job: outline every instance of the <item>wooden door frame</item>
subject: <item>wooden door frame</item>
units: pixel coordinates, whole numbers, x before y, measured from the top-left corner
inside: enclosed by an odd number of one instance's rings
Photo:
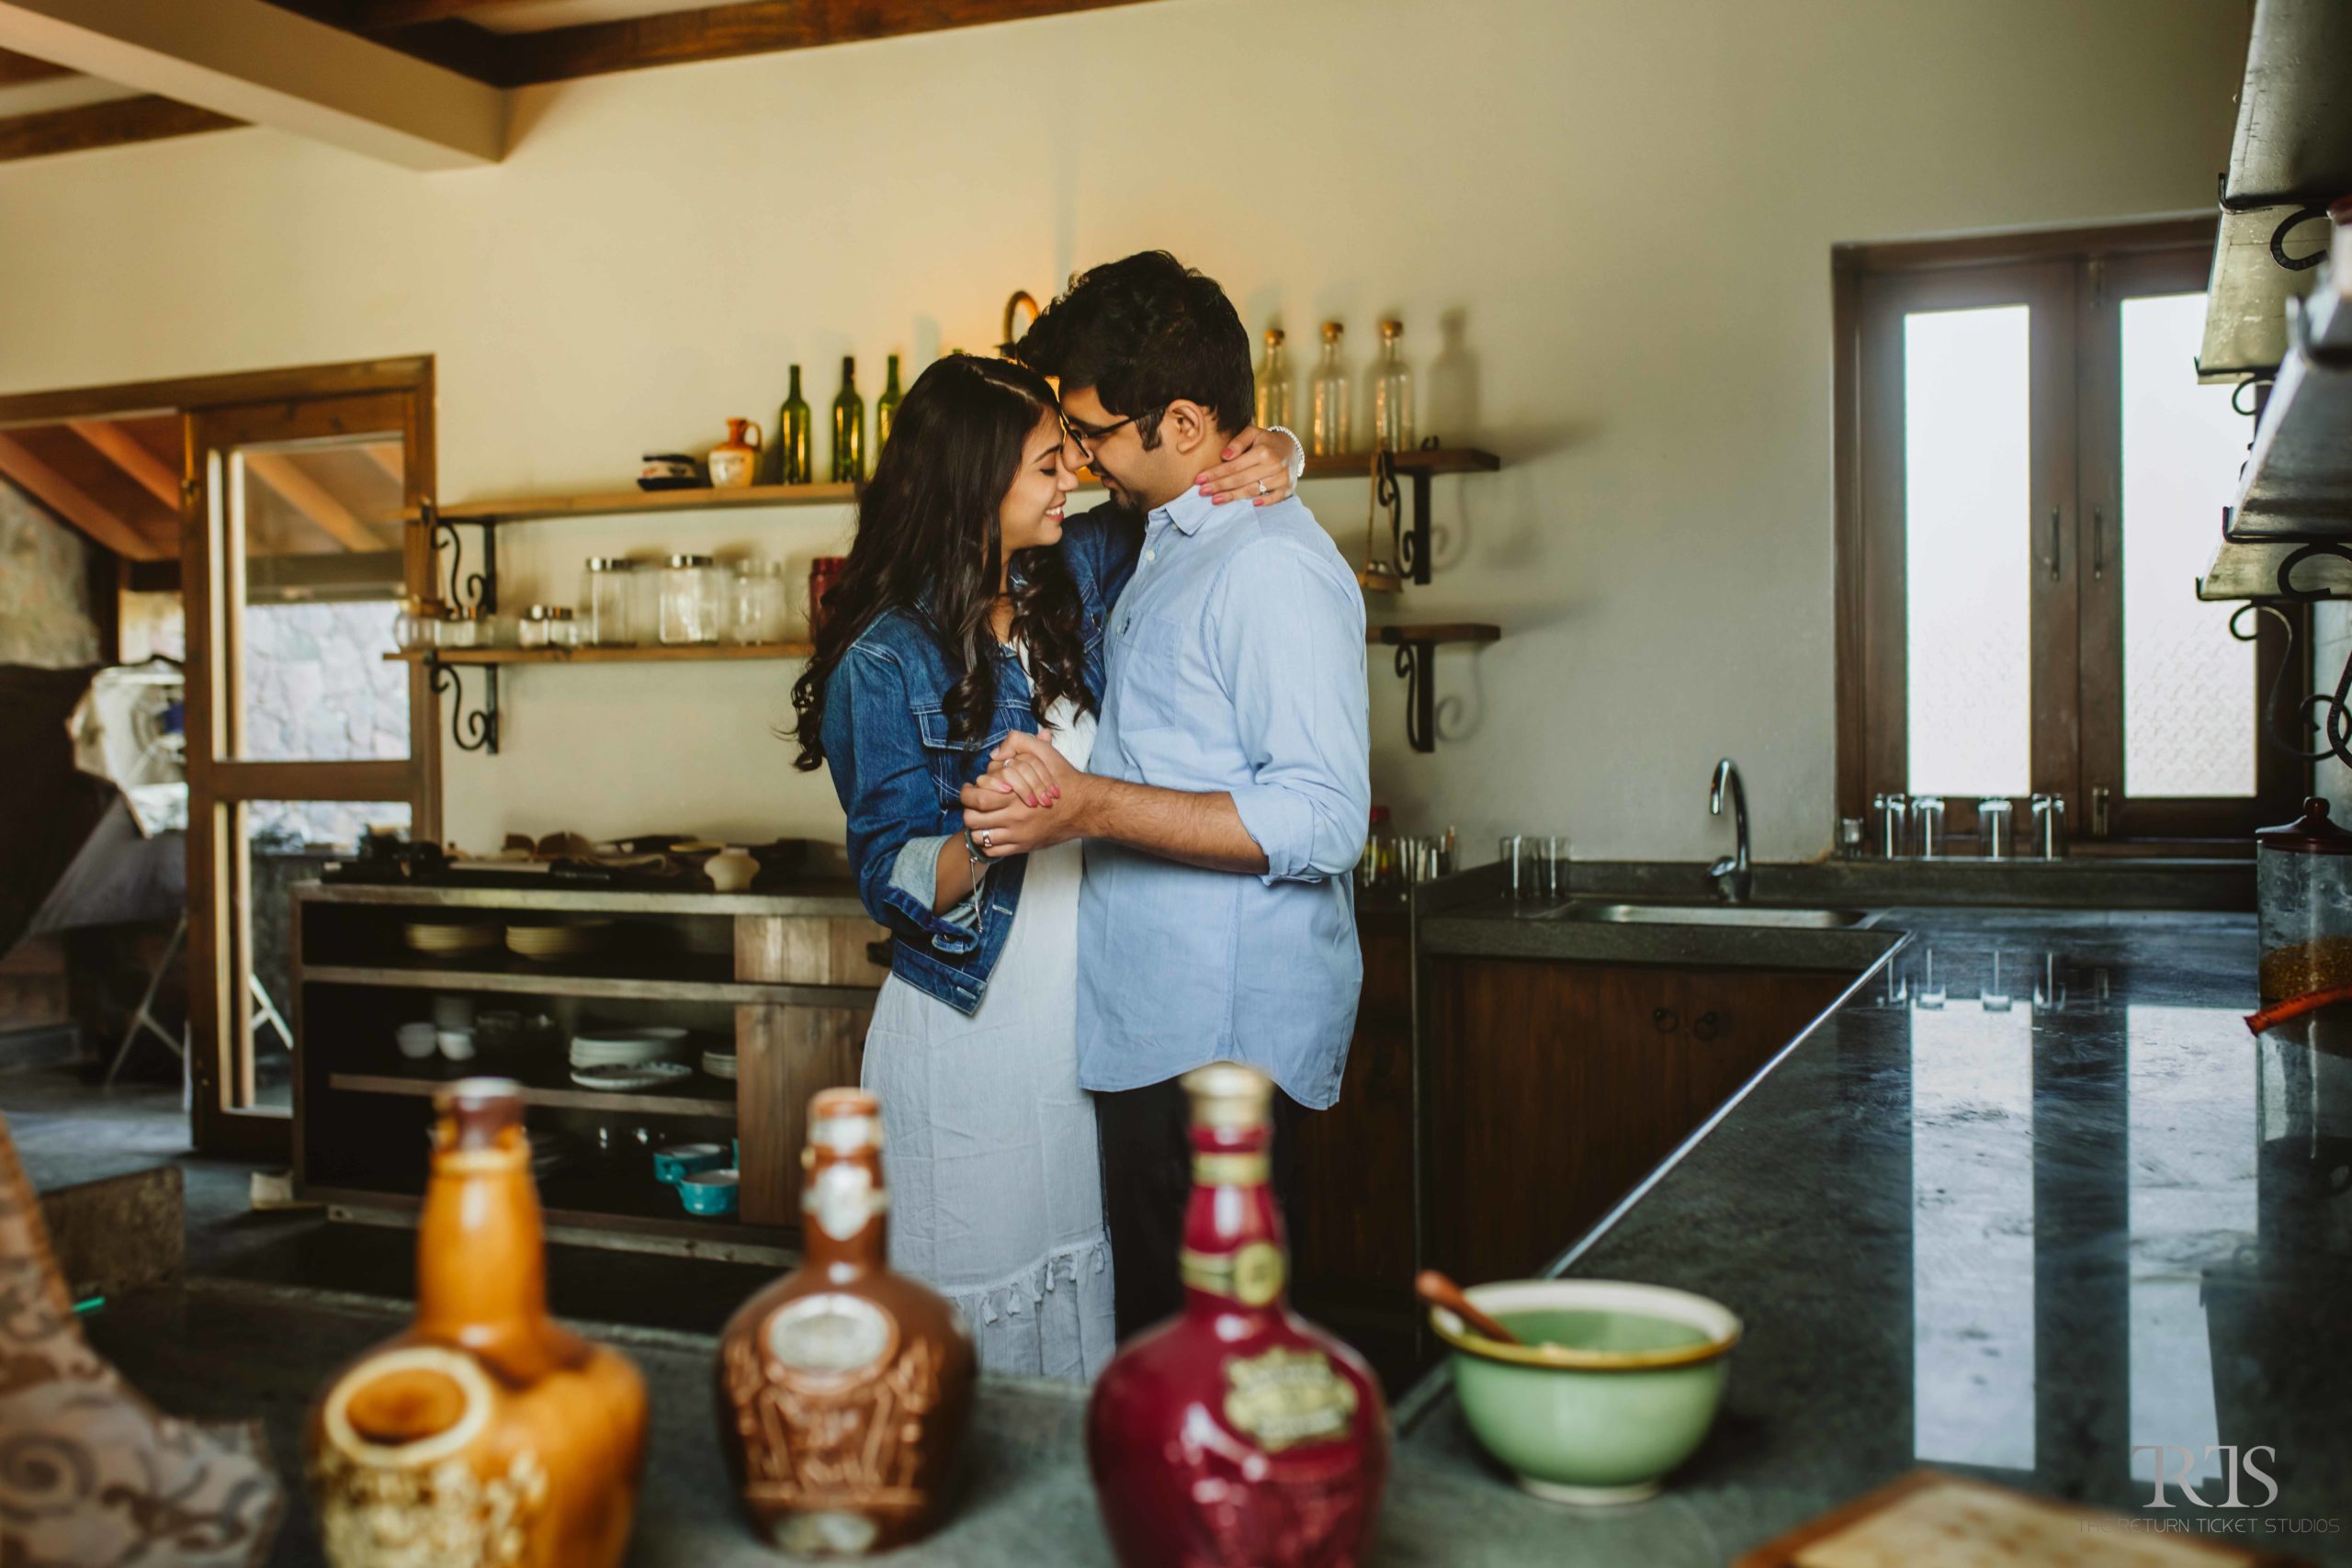
[[[402,548],[406,591],[432,594],[435,551],[416,509],[433,497],[436,473],[435,359],[424,355],[0,395],[0,427],[164,413],[181,418],[184,451],[180,567],[188,647],[187,732],[192,739],[188,758],[191,808],[187,836],[189,1026],[192,1142],[200,1154],[281,1162],[291,1157],[291,1115],[230,1110],[224,1105],[217,981],[224,955],[221,902],[211,869],[221,807],[210,804],[220,788],[234,800],[263,779],[245,771],[257,765],[215,759],[212,746],[210,594],[213,539],[198,423],[210,411],[377,393],[406,395],[404,499],[410,516]],[[442,821],[438,705],[428,673],[420,665],[409,671],[410,757],[399,767],[418,839],[439,839]],[[308,762],[258,765],[302,770],[293,776],[312,797],[334,798],[357,787],[379,788],[386,763]]]
[[[2118,298],[2154,279],[2202,288],[2201,267],[2182,265],[2183,251],[2209,256],[2217,231],[2211,216],[2088,228],[1841,246],[1833,248],[1833,479],[1836,517],[1836,809],[1839,816],[1866,820],[1872,792],[1904,787],[1902,705],[1907,650],[1887,606],[1903,592],[1901,541],[1882,525],[1900,513],[1900,476],[1866,458],[1900,424],[1899,353],[1869,318],[1872,295],[1885,293],[1889,280],[2056,265],[2073,268],[2078,280],[2063,307],[2077,352],[2063,375],[2035,357],[2034,395],[2068,400],[2072,455],[2061,463],[2034,457],[2035,558],[2045,562],[2049,508],[2063,508],[2061,576],[2035,572],[2037,681],[2041,680],[2043,604],[2075,626],[2078,659],[2067,699],[2081,721],[2074,777],[2044,773],[2045,725],[2037,716],[2034,788],[2068,794],[2075,854],[2243,852],[2243,834],[2216,831],[2210,803],[2125,802],[2118,790],[2113,837],[2098,841],[2090,830],[2089,785],[2120,784],[2120,758],[2098,748],[2089,731],[2120,733],[2120,479],[2114,389],[2079,368],[2110,342]],[[2262,743],[2258,750],[2256,818],[2281,819],[2303,792],[2308,771]],[[2288,637],[2265,616],[2256,647],[2257,685],[2287,707],[2310,690],[2307,667],[2282,669]],[[2309,613],[2296,609],[2297,635],[2307,647]]]

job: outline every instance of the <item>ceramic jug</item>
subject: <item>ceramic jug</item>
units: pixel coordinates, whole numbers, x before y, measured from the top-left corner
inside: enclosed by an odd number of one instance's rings
[[[647,1404],[640,1375],[622,1355],[560,1328],[547,1314],[542,1224],[518,1084],[501,1078],[469,1078],[450,1083],[435,1096],[438,1122],[418,1237],[417,1314],[410,1327],[338,1371],[311,1412],[307,1436],[309,1469],[327,1558],[336,1568],[615,1568],[626,1552],[642,1469]]]
[[[743,1303],[722,1335],[717,1392],[722,1441],[746,1511],[760,1539],[797,1555],[848,1556],[889,1551],[929,1533],[938,1520],[971,1405],[977,1358],[968,1332],[946,1300],[886,1265],[888,1192],[882,1171],[882,1124],[877,1100],[861,1090],[822,1090],[811,1100],[803,1165],[803,1266]]]
[[[753,484],[758,464],[759,448],[764,434],[754,422],[738,418],[728,419],[728,439],[714,447],[707,457],[707,469],[712,489],[745,488]]]

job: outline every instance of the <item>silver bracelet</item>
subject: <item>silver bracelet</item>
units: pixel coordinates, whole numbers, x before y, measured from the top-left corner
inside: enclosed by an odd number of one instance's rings
[[[1286,464],[1294,488],[1303,478],[1306,466],[1306,454],[1304,443],[1293,431],[1284,426],[1277,424],[1266,427],[1269,433],[1277,433],[1290,439],[1294,450]]]

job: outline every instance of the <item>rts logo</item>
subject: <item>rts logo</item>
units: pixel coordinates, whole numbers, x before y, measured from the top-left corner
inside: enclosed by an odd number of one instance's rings
[[[2235,1509],[2268,1507],[2279,1495],[2274,1479],[2256,1463],[2256,1456],[2264,1456],[2275,1465],[2276,1449],[2267,1446],[2210,1445],[2203,1450],[2204,1456],[2226,1455],[2223,1470],[2228,1488],[2226,1498],[2218,1502],[2204,1498],[2190,1480],[2197,1466],[2197,1452],[2188,1448],[2157,1444],[2132,1445],[2132,1455],[2146,1452],[2155,1455],[2153,1495],[2146,1507],[2169,1509],[2177,1506],[2167,1498],[2167,1486],[2177,1486],[2197,1507]],[[2259,1501],[2249,1503],[2239,1498],[2240,1474],[2262,1483],[2267,1493]],[[2177,1457],[2177,1474],[2167,1474]]]

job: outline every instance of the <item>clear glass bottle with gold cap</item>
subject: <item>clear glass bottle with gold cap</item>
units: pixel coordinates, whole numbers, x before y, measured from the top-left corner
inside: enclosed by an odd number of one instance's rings
[[[1288,1310],[1283,1227],[1269,1186],[1272,1082],[1253,1069],[1225,1062],[1187,1073],[1182,1083],[1191,1100],[1193,1187],[1186,1213],[1181,1263],[1186,1303],[1181,1314],[1130,1339],[1099,1379],[1088,1412],[1090,1469],[1114,1549],[1125,1568],[1348,1568],[1367,1559],[1388,1467],[1389,1422],[1377,1381],[1352,1349]]]
[[[1255,422],[1261,429],[1290,426],[1293,411],[1293,379],[1286,355],[1284,332],[1280,328],[1269,328],[1265,334],[1265,354],[1256,373]]]
[[[721,1337],[718,1381],[721,1438],[745,1510],[761,1539],[794,1554],[844,1556],[890,1551],[931,1531],[945,1501],[972,1399],[977,1357],[967,1329],[944,1298],[887,1266],[888,1190],[883,1179],[880,1103],[862,1089],[820,1090],[810,1101],[801,1201],[803,1265],[739,1307]]]
[[[435,1094],[437,1126],[417,1241],[417,1313],[409,1329],[362,1355],[334,1378],[311,1415],[305,1448],[326,1558],[336,1568],[431,1562],[436,1568],[613,1568],[628,1547],[645,1450],[647,1397],[637,1370],[616,1351],[569,1333],[548,1315],[542,1226],[519,1084],[502,1078],[470,1078],[447,1084]]]
[[[1381,346],[1372,372],[1370,390],[1371,446],[1397,452],[1411,451],[1415,440],[1410,372],[1402,356],[1401,322],[1391,318],[1380,323]]]
[[[1343,328],[1339,321],[1326,321],[1322,327],[1322,353],[1310,389],[1308,447],[1312,456],[1329,456],[1346,453],[1349,449],[1350,380],[1340,356]]]

